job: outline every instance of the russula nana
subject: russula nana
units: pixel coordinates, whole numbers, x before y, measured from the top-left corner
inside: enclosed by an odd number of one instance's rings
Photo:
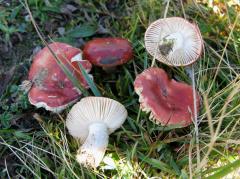
[[[31,65],[28,77],[30,88],[28,96],[30,103],[38,108],[42,107],[47,110],[55,112],[59,112],[64,109],[69,105],[74,102],[80,97],[81,93],[72,83],[67,77],[61,68],[57,63],[55,58],[47,47],[45,47],[34,56],[32,65]],[[81,59],[81,50],[64,43],[55,42],[48,45],[63,64],[71,71],[73,75],[81,84],[84,88],[88,88],[87,83],[82,75],[78,66],[77,61],[83,65],[87,72],[90,72],[92,65],[87,61]]]
[[[81,164],[95,168],[99,165],[103,157],[108,144],[109,133],[110,134],[120,127],[124,122],[127,116],[127,111],[123,105],[116,101],[112,99],[104,97],[85,97],[79,102],[74,105],[67,116],[66,123],[69,132],[74,138],[79,139],[82,145],[78,151],[77,156],[77,161]]]
[[[203,42],[200,31],[197,25],[193,24],[182,18],[178,17],[171,17],[157,20],[152,23],[147,29],[145,33],[145,38],[144,38],[146,50],[155,58],[161,62],[171,66],[184,66],[189,65],[195,62],[199,57],[201,53],[203,46]]]
[[[90,41],[85,44],[83,51],[83,55],[84,59],[88,60],[94,65],[102,67],[107,71],[119,65],[126,63],[133,58],[133,52],[132,47],[129,41],[125,39],[121,38],[98,38]]]
[[[174,79],[170,79],[164,70],[159,68],[152,67],[152,68],[147,69],[136,77],[134,84],[135,91],[139,96],[139,100],[142,110],[146,112],[150,112],[150,117],[154,122],[159,123],[164,126],[185,127],[189,125],[193,122],[194,101],[193,98],[193,90],[191,86],[187,84],[180,82],[175,81]],[[200,97],[197,93],[197,98],[196,102],[197,106],[197,112],[199,111],[200,103]]]

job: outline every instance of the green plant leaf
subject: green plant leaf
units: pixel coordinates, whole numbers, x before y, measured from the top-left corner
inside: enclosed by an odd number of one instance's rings
[[[163,171],[170,173],[175,173],[176,175],[175,171],[171,170],[171,168],[165,163],[161,161],[156,159],[150,158],[139,152],[138,151],[139,157],[140,159],[147,163],[148,163],[154,167],[162,170]]]
[[[61,13],[60,8],[58,7],[53,7],[45,6],[47,7],[43,7],[42,10],[48,12],[50,11],[56,13]]]
[[[0,30],[6,33],[8,32],[8,27],[2,24],[0,24]]]
[[[25,133],[22,131],[15,131],[14,134],[17,138],[26,139],[26,140],[30,140],[33,138],[31,136],[26,133]]]
[[[73,38],[69,37],[58,37],[60,38],[55,38],[54,41],[60,42],[67,43],[74,46],[74,43],[77,41]]]
[[[17,16],[23,7],[24,6],[20,5],[18,6],[12,10],[11,14],[10,15],[10,19],[12,20],[16,19]]]
[[[75,38],[84,37],[88,37],[94,35],[98,29],[98,28],[97,24],[91,24],[87,23],[89,24],[84,24],[76,27],[70,31],[66,33],[67,36]]]

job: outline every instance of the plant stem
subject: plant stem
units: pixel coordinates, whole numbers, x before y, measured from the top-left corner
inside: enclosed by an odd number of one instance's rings
[[[200,162],[200,156],[199,141],[199,127],[198,129],[199,122],[197,116],[197,101],[196,92],[195,87],[196,89],[195,80],[195,72],[194,67],[195,66],[191,65],[191,77],[192,83],[193,95],[194,105],[193,118],[195,126],[195,135],[196,141],[197,157],[197,166],[199,166]]]

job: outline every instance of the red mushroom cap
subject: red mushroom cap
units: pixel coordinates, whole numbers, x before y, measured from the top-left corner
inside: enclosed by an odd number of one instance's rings
[[[30,103],[38,107],[43,107],[47,110],[55,112],[59,112],[70,104],[77,100],[81,93],[79,90],[74,87],[72,83],[67,77],[61,68],[57,63],[55,58],[47,47],[46,47],[39,51],[36,55],[33,60],[29,73],[28,79],[33,82],[33,84],[28,94],[29,99]],[[81,53],[82,53],[80,49],[75,48],[67,44],[55,42],[48,45],[61,61],[73,74],[80,82],[84,86],[82,87],[88,88],[87,82],[84,79],[84,78],[80,72],[80,70],[76,61],[80,62],[88,73],[91,69],[91,64],[87,61],[79,59],[78,61],[76,57],[80,57]]]
[[[93,40],[92,40],[87,43],[86,44],[83,51],[83,57],[88,60],[93,64],[97,66],[106,67],[114,67],[125,63],[132,59],[133,55],[133,53],[131,45],[129,41],[125,39],[121,38],[98,38]]]
[[[159,68],[149,68],[139,75],[137,77],[135,80],[134,85],[136,93],[139,95],[139,101],[141,105],[142,110],[147,112],[151,112],[150,117],[152,119],[157,123],[161,123],[162,125],[166,125],[170,126],[171,125],[177,127],[186,127],[192,123],[192,117],[194,113],[193,90],[191,86],[184,83],[178,82],[168,77],[165,71]],[[200,103],[200,97],[197,92],[197,112],[199,111]]]

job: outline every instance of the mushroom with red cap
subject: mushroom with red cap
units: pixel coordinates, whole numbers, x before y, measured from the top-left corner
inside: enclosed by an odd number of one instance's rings
[[[171,17],[157,20],[152,23],[147,29],[145,33],[145,38],[144,38],[146,50],[155,58],[161,62],[171,66],[184,66],[189,65],[195,62],[199,57],[201,53],[203,46],[203,42],[201,34],[199,29],[197,25],[193,24],[182,18],[178,17]]]
[[[125,39],[121,38],[98,38],[90,41],[85,44],[83,51],[83,55],[84,59],[88,60],[93,64],[97,66],[103,67],[106,71],[108,71],[119,65],[126,63],[133,58],[133,52],[132,47],[129,41]]]
[[[28,77],[28,79],[31,83],[30,89],[28,93],[28,97],[31,104],[37,107],[42,107],[47,110],[55,112],[59,112],[74,102],[80,97],[81,93],[72,83],[67,77],[61,68],[57,63],[56,59],[47,47],[45,47],[34,56],[32,65],[31,65]],[[62,63],[71,71],[73,76],[79,81],[84,88],[88,88],[87,83],[82,75],[78,66],[77,61],[83,65],[87,72],[90,72],[92,65],[87,61],[81,59],[81,50],[64,43],[55,42],[48,45]]]
[[[191,86],[181,82],[178,82],[172,79],[170,79],[164,70],[159,68],[150,68],[146,70],[137,76],[134,83],[135,92],[139,95],[139,100],[141,107],[143,111],[150,112],[150,118],[157,123],[164,125],[178,127],[185,127],[189,125],[193,122],[192,119],[194,109],[193,90]],[[197,106],[197,112],[199,111],[200,103],[200,96],[197,94],[196,102]]]

